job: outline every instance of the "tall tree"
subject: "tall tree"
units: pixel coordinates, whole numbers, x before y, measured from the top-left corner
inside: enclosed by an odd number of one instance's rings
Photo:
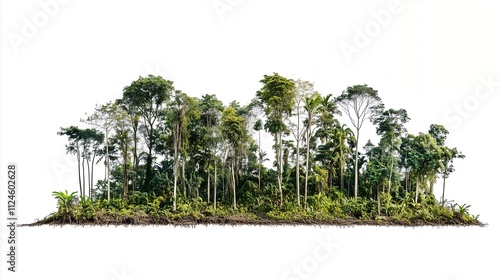
[[[241,143],[245,138],[248,134],[246,130],[246,122],[244,118],[236,113],[236,111],[233,107],[229,106],[223,111],[222,116],[222,133],[229,143],[231,148],[231,182],[233,194],[233,208],[237,209],[236,194],[235,165],[236,163],[236,152]]]
[[[132,182],[132,190],[138,190],[138,180],[140,157],[139,159],[138,145],[140,140],[139,137],[139,128],[140,114],[138,110],[136,105],[129,99],[117,99],[116,102],[119,106],[125,110],[128,116],[128,121],[130,124],[130,128],[132,132],[131,137],[133,143],[131,148],[132,150],[132,171],[133,175]]]
[[[88,181],[87,181],[89,192],[89,197],[92,197],[93,179],[93,170],[95,159],[100,153],[101,146],[103,143],[103,134],[95,129],[82,129],[76,126],[71,126],[67,128],[61,128],[57,135],[67,136],[69,142],[66,146],[67,153],[76,155],[78,162],[78,169],[80,192],[80,197],[86,197],[86,190],[85,176],[87,176]],[[87,172],[85,172],[85,166],[87,166]]]
[[[445,147],[443,162],[442,176],[443,180],[442,194],[441,201],[442,205],[444,206],[445,201],[445,197],[446,179],[448,179],[451,174],[455,171],[455,168],[453,163],[454,159],[461,159],[465,158],[465,155],[461,152],[456,149],[458,148],[451,148]]]
[[[110,131],[112,127],[114,121],[113,117],[113,113],[116,107],[111,101],[103,105],[96,105],[94,113],[81,121],[104,130],[105,140],[105,147],[106,151],[105,158],[105,169],[107,186],[108,202],[110,199],[110,183],[109,179],[110,173],[109,145]]]
[[[76,155],[77,159],[77,167],[78,171],[79,183],[80,196],[83,196],[82,179],[80,168],[81,164],[81,145],[80,143],[82,135],[81,129],[76,126],[71,126],[63,129],[61,126],[60,131],[56,134],[63,136],[67,136],[69,143],[65,145],[66,147],[67,154],[72,154]]]
[[[276,73],[272,75],[264,75],[264,78],[259,82],[263,84],[262,89],[257,92],[257,96],[260,100],[267,118],[265,125],[267,131],[274,135],[275,141],[277,172],[277,182],[280,194],[280,208],[283,204],[283,193],[282,189],[283,169],[283,136],[287,129],[285,121],[291,114],[294,106],[295,84],[293,80],[285,78]]]
[[[297,205],[300,206],[300,143],[305,129],[300,125],[302,121],[303,109],[302,103],[303,103],[305,97],[311,95],[314,91],[314,85],[310,82],[299,79],[294,81],[295,83],[295,109],[296,121],[294,124],[296,130],[292,130],[296,143],[296,167],[295,165],[296,171],[296,185]]]
[[[174,161],[174,189],[173,210],[176,211],[177,189],[177,183],[179,175],[179,162],[182,162],[182,183],[184,196],[186,196],[186,189],[185,166],[187,154],[189,134],[188,127],[194,115],[195,105],[195,99],[182,92],[183,91],[175,90],[175,95],[169,106],[168,110],[171,115],[167,120],[172,126],[173,151]],[[199,115],[195,116],[199,118]]]
[[[96,156],[97,156],[103,153],[100,150],[102,145],[104,141],[104,134],[100,132],[95,129],[85,129],[82,131],[83,143],[83,149],[82,156],[83,160],[87,162],[87,169],[89,197],[91,200],[93,196],[93,189],[94,167]],[[84,194],[85,197],[85,191]]]
[[[160,76],[149,75],[146,77],[140,77],[124,88],[123,94],[123,98],[127,104],[129,104],[137,110],[142,117],[145,126],[146,134],[146,143],[148,150],[146,166],[146,172],[145,185],[148,189],[152,178],[153,155],[152,153],[155,143],[154,130],[155,126],[164,104],[171,96],[173,91],[174,91],[173,82],[164,79]]]
[[[205,161],[207,176],[207,203],[211,202],[210,201],[210,187],[211,181],[210,176],[210,172],[212,160],[216,152],[217,142],[219,140],[217,136],[218,132],[218,127],[220,123],[221,114],[224,108],[223,103],[214,95],[209,95],[207,94],[201,97],[200,106],[201,114],[200,121],[202,122],[203,136],[203,141],[204,151]],[[216,176],[214,174],[214,181],[216,180]],[[215,187],[213,191],[216,191]]]
[[[411,146],[412,152],[409,158],[411,167],[416,177],[415,202],[418,202],[420,184],[424,185],[424,187],[436,180],[437,174],[443,167],[441,160],[442,160],[443,152],[442,148],[437,144],[436,139],[429,134],[425,133],[419,133],[419,135],[415,136]]]
[[[442,174],[443,182],[442,198],[441,199],[444,206],[444,197],[446,184],[446,180],[455,170],[453,163],[455,159],[462,159],[466,157],[462,152],[457,150],[457,148],[450,148],[444,145],[449,132],[444,126],[436,124],[431,124],[428,133],[436,140],[436,144],[442,149],[443,153],[441,160],[442,164],[440,173]],[[433,190],[431,187],[431,193]]]
[[[306,149],[305,170],[304,200],[304,206],[307,207],[308,182],[309,170],[310,148],[310,141],[314,133],[313,128],[313,123],[315,120],[316,115],[322,108],[322,97],[316,91],[310,95],[305,97],[305,103],[304,108],[307,113],[305,121],[305,133],[304,137]]]
[[[355,129],[356,129],[356,140],[355,163],[354,171],[355,175],[354,190],[355,198],[357,198],[358,192],[358,175],[359,171],[358,167],[359,153],[359,138],[360,130],[365,120],[370,116],[371,110],[381,105],[381,99],[378,95],[378,92],[365,84],[363,85],[357,85],[348,87],[341,95],[336,98],[337,103],[344,113],[346,113]]]
[[[125,107],[122,106],[118,101],[114,103],[113,118],[114,121],[113,126],[115,133],[113,140],[117,145],[123,160],[122,165],[123,187],[123,195],[127,196],[129,189],[129,175],[130,169],[129,162],[130,144],[132,140],[131,133],[131,128],[133,125],[132,120]]]
[[[253,129],[258,132],[258,188],[260,191],[261,187],[261,173],[262,159],[261,140],[261,130],[263,129],[263,125],[261,120],[259,118],[254,124]]]
[[[384,110],[382,105],[378,114],[373,115],[372,121],[374,125],[377,125],[376,133],[381,136],[379,145],[385,153],[389,155],[391,160],[389,177],[388,184],[388,193],[390,193],[395,161],[395,156],[394,154],[395,150],[399,149],[399,145],[401,141],[400,138],[406,132],[406,128],[404,126],[410,119],[405,109],[398,109],[400,110],[392,109]]]

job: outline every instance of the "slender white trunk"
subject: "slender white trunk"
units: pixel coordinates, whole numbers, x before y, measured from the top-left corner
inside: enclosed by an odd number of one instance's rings
[[[278,183],[280,195],[280,207],[282,207],[283,203],[282,181],[283,167],[283,152],[282,137],[282,133],[281,131],[277,134],[279,135],[278,139],[279,151],[278,170],[279,168],[278,175]]]
[[[85,157],[82,157],[82,163],[81,161],[82,167],[82,175],[83,181],[82,179],[83,183],[83,197],[87,196],[86,195],[85,188],[86,186],[85,181]]]
[[[359,136],[359,128],[358,128],[357,127],[356,138],[356,143],[355,162],[355,166],[354,170],[355,176],[355,190],[354,188],[355,195],[355,199],[357,199],[358,191],[358,158]],[[358,127],[359,127],[359,120],[358,121]]]
[[[261,184],[261,167],[262,163],[261,156],[261,142],[260,129],[258,132],[259,142],[259,146],[258,163],[259,163],[258,170],[258,188],[260,192]]]
[[[300,206],[300,176],[299,167],[300,161],[299,163],[300,153],[300,117],[299,112],[300,114],[300,107],[301,106],[297,105],[297,122],[296,147],[296,183],[297,201],[299,208]]]
[[[444,206],[445,198],[444,199],[445,195],[445,190],[446,176],[444,176],[443,179],[443,184],[442,199],[441,197],[442,201],[442,206]]]
[[[305,173],[305,180],[304,203],[304,207],[308,206],[307,205],[308,187],[308,183],[309,163],[309,155],[310,149],[309,151],[310,132],[310,123],[309,123],[307,128],[306,135],[306,154]]]
[[[207,174],[207,203],[210,203],[210,163],[208,163]]]
[[[178,163],[178,146],[177,142],[178,128],[178,124],[174,125],[174,190],[173,207],[173,211],[176,211],[176,197],[177,191]]]
[[[82,183],[81,177],[80,162],[80,157],[81,159],[80,154],[79,147],[77,144],[77,152],[76,156],[77,154],[78,168],[79,181],[80,191],[80,196],[83,196]]]
[[[108,130],[106,127],[105,132],[106,152],[106,160],[107,170],[106,168],[107,176],[107,196],[109,202],[110,200],[110,187],[109,172],[110,166],[109,157],[108,140]]]
[[[214,162],[214,188],[213,193],[214,193],[213,197],[213,201],[214,209],[216,209],[217,190],[217,163],[215,159]]]
[[[235,186],[236,188],[235,176],[234,171],[235,159],[234,160],[235,154],[233,150],[233,157],[231,167],[231,171],[233,194],[233,207],[236,211],[237,206],[236,205],[236,193]]]
[[[393,169],[394,159],[391,154],[391,168],[389,177],[388,190],[389,195],[390,193],[391,185],[392,175]]]

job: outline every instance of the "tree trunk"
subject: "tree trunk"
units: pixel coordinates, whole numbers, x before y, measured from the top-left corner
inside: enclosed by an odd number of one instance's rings
[[[231,168],[232,183],[233,193],[233,207],[236,211],[237,206],[236,205],[236,191],[235,189],[236,185],[234,171],[235,160],[234,157],[234,153],[233,151],[233,156]]]
[[[262,163],[261,154],[261,140],[260,129],[258,132],[259,142],[259,146],[258,163],[259,161],[258,170],[258,188],[260,192],[261,184],[261,167]]]
[[[82,163],[82,175],[83,181],[82,179],[83,185],[82,183],[83,187],[83,197],[85,197],[85,184],[86,186],[85,181],[85,157],[83,157],[82,160],[81,165]]]
[[[225,199],[225,189],[226,184],[225,180],[226,174],[226,169],[225,158],[223,162],[222,163],[222,167],[221,165],[222,171],[221,181],[222,187],[222,196],[221,200],[224,201]]]
[[[405,181],[406,195],[408,194],[409,190],[408,186],[409,184],[409,172],[406,168],[405,177]]]
[[[305,173],[305,180],[304,203],[304,207],[307,207],[308,186],[308,182],[309,164],[309,155],[310,149],[309,151],[310,132],[310,125],[309,123],[306,132],[306,154]]]
[[[77,154],[76,152],[77,157],[78,165],[77,163],[78,169],[79,180],[80,192],[80,196],[83,196],[82,183],[81,175],[80,164],[80,153],[78,145],[77,146]]]
[[[377,204],[378,216],[382,215],[381,214],[381,203],[380,196],[379,187],[377,187]]]
[[[152,156],[153,142],[153,123],[150,121],[148,122],[149,128],[146,125],[147,134],[149,142],[148,143],[148,153],[147,158],[146,169],[145,188],[150,191],[150,183],[152,179],[152,170],[153,160]]]
[[[214,161],[214,188],[213,193],[214,193],[213,197],[213,201],[214,209],[216,209],[217,190],[217,163],[215,158]]]
[[[173,207],[173,211],[176,211],[176,201],[177,187],[178,167],[178,142],[177,144],[178,138],[177,140],[178,134],[178,124],[175,124],[174,127],[174,190]]]
[[[207,174],[207,203],[210,203],[210,163],[208,163]]]
[[[344,174],[343,165],[342,167],[341,165],[340,172],[340,179],[341,191],[343,194],[344,190]],[[342,165],[342,163],[340,164]]]
[[[444,176],[443,179],[443,184],[442,199],[442,206],[444,206],[445,200],[445,190],[446,176]]]
[[[300,153],[300,116],[299,111],[300,107],[298,104],[297,109],[297,129],[296,142],[297,140],[296,147],[296,183],[297,201],[299,208],[300,206],[300,185],[299,187],[300,181],[300,174],[299,170],[300,166],[299,167],[300,161],[299,163]]]
[[[92,167],[91,176],[91,187],[89,196],[91,201],[92,201],[93,189],[93,178],[94,168],[95,154],[95,150],[93,155],[91,169]]]
[[[88,182],[89,198],[91,195],[91,173],[90,162],[88,158],[87,159],[87,174]]]
[[[279,131],[278,134],[278,162],[277,160],[278,166],[278,184],[280,195],[280,207],[282,207],[283,203],[282,181],[283,165],[283,159],[282,148],[283,150],[282,141],[282,131]]]
[[[137,152],[137,130],[137,125],[135,122],[133,127],[134,141],[134,147],[133,158],[134,164],[133,162],[134,168],[133,166],[134,172],[133,185],[132,187],[134,191],[137,190],[138,169],[139,161],[139,160]]]
[[[128,173],[127,169],[128,157],[128,144],[125,144],[124,155],[123,174],[123,183],[124,197],[126,197],[128,193]]]
[[[392,177],[393,167],[394,159],[391,154],[391,168],[389,177],[388,192],[390,194],[391,185]]]
[[[188,197],[186,195],[186,190],[187,186],[186,185],[185,168],[185,159],[183,156],[182,161],[182,181],[181,181],[183,189],[183,193],[184,197]]]
[[[107,191],[108,203],[110,200],[110,182],[109,178],[110,166],[109,154],[108,141],[108,130],[106,127],[105,132],[105,138],[106,150],[106,154],[107,178]]]
[[[359,128],[357,128],[356,131],[356,147],[355,162],[355,166],[354,171],[355,175],[354,190],[355,199],[357,199],[358,191],[358,157],[359,151],[358,153],[359,139]],[[358,122],[359,124],[359,119]]]
[[[415,194],[416,192],[415,197],[415,203],[418,203],[418,198],[419,182],[419,176],[417,175],[416,185]]]

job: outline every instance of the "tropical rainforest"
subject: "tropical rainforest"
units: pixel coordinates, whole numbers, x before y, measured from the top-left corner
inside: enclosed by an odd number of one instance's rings
[[[80,120],[80,125],[63,127],[56,133],[67,139],[66,152],[77,159],[78,177],[72,191],[53,191],[58,207],[56,211],[35,224],[169,224],[182,225],[205,224],[320,224],[344,225],[365,224],[372,225],[482,225],[478,217],[469,213],[469,206],[445,199],[446,180],[454,171],[454,161],[465,157],[457,148],[446,146],[448,130],[440,124],[430,124],[428,131],[411,134],[404,127],[411,119],[403,108],[386,108],[377,91],[365,84],[349,86],[337,95],[322,95],[315,90],[312,81],[292,80],[275,73],[263,76],[254,98],[247,105],[234,100],[226,105],[213,94],[193,97],[174,87],[173,82],[158,76],[141,77],[124,87],[122,97],[96,106],[95,111]],[[378,142],[359,143],[360,134],[377,132]],[[263,147],[260,140],[264,132],[273,137],[273,147]],[[438,178],[442,179],[442,192],[436,196],[434,188]],[[94,178],[94,170],[104,167],[104,178]],[[340,123],[341,115],[349,122]]]

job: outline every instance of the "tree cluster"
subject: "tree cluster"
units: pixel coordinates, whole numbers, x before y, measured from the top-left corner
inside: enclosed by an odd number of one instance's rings
[[[409,134],[404,126],[410,119],[405,109],[386,108],[376,90],[366,85],[350,86],[337,96],[317,93],[312,82],[289,79],[274,73],[264,76],[260,82],[262,86],[249,104],[241,105],[237,100],[225,105],[214,94],[207,94],[199,98],[190,96],[174,87],[173,82],[157,76],[140,77],[124,88],[121,98],[96,107],[95,112],[82,120],[89,128],[74,126],[63,128],[57,133],[68,138],[66,152],[77,156],[80,197],[96,200],[127,197],[130,192],[146,193],[155,197],[166,197],[175,212],[179,200],[202,200],[216,208],[220,205],[232,206],[235,210],[240,205],[250,206],[270,205],[278,207],[291,203],[307,209],[310,196],[321,194],[332,199],[340,195],[356,199],[360,197],[380,202],[380,196],[404,197],[413,196],[414,202],[433,194],[433,186],[440,175],[445,181],[454,170],[453,160],[464,157],[460,151],[446,146],[447,130],[442,125],[432,124],[427,132]],[[261,144],[261,133],[269,133],[274,138],[272,168],[263,163],[270,160]],[[370,141],[363,146],[359,141],[362,129],[371,124],[380,138],[376,145]],[[105,168],[105,178],[94,183],[94,168],[103,159]],[[350,124],[341,124],[339,117],[343,114],[349,118]]]

